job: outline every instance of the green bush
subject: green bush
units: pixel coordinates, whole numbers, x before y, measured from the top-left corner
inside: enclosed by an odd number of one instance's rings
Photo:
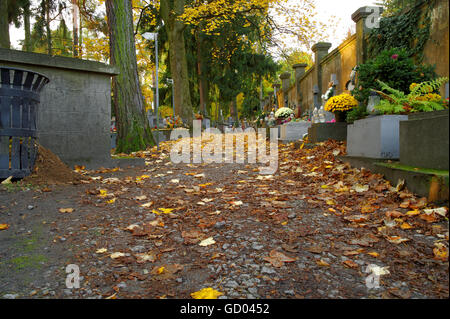
[[[377,57],[362,64],[358,68],[358,86],[352,91],[352,95],[363,105],[367,105],[368,98],[372,89],[382,90],[378,80],[383,82],[392,88],[404,92],[408,92],[410,83],[419,83],[432,80],[438,76],[434,71],[435,67],[430,65],[415,65],[413,59],[409,57],[410,55],[408,51],[404,49],[393,48],[388,50],[382,51]]]

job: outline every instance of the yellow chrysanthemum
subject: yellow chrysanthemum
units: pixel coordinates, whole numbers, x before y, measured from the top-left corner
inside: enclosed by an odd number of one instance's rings
[[[344,93],[337,96],[331,97],[327,102],[324,107],[325,111],[331,112],[344,111],[348,111],[358,106],[358,101],[352,96],[346,93]]]

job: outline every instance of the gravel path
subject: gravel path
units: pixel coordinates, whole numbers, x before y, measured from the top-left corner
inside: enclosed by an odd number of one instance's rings
[[[292,145],[280,147],[280,170],[272,177],[260,176],[253,165],[223,164],[194,165],[172,164],[166,155],[147,156],[147,167],[114,171],[86,172],[92,179],[91,183],[16,191],[0,190],[0,223],[9,224],[9,228],[0,232],[0,298],[191,298],[189,294],[210,286],[224,294],[218,298],[309,298],[448,298],[448,260],[435,258],[434,250],[439,242],[448,243],[448,218],[440,218],[430,223],[415,216],[405,217],[411,207],[399,208],[405,197],[380,186],[387,185],[380,177],[346,167],[333,158],[332,150],[343,149],[343,145],[331,144],[312,150],[295,149]],[[75,263],[80,269],[80,288],[66,289],[66,267]],[[379,277],[379,287],[367,288],[368,265],[375,265],[390,272]],[[403,222],[408,222],[413,228],[393,227],[390,223],[401,222],[384,218],[387,212],[394,210],[403,214]],[[348,175],[370,188],[366,191],[339,191],[339,187],[352,187]],[[376,208],[357,221],[348,217],[361,215],[361,208],[368,203]],[[211,237],[215,243],[205,246],[198,244]],[[59,208],[72,208],[74,212],[60,213]],[[396,238],[409,240],[395,244]],[[158,208],[173,209],[164,212]],[[115,259],[114,253],[123,253]]]

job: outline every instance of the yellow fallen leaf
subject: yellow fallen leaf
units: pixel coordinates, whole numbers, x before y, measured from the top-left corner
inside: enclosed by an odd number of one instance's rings
[[[175,209],[169,208],[158,208],[158,210],[152,210],[153,213],[157,215],[160,215],[161,213],[165,214],[169,214]]]
[[[367,254],[373,257],[378,258],[379,257],[379,253],[375,252],[371,252],[367,253]]]
[[[72,208],[60,208],[59,211],[61,213],[71,213],[75,210]]]
[[[117,297],[117,293],[114,293],[114,294],[110,296],[105,298],[106,299],[117,299],[116,295]]]
[[[418,210],[411,210],[413,211],[409,211],[405,214],[408,216],[415,216],[420,214],[420,211]]]
[[[96,251],[97,254],[106,253],[107,251],[107,249],[106,248],[102,248],[97,250]]]
[[[165,271],[165,267],[161,267],[157,269],[157,274],[161,274]]]
[[[112,198],[112,199],[107,201],[108,204],[111,204],[115,202],[116,200],[116,198]]]
[[[321,259],[322,260],[316,261],[317,265],[321,266],[328,267],[331,265],[329,264]]]
[[[9,225],[7,224],[0,224],[0,230],[5,230],[9,228]]]
[[[224,294],[212,288],[204,288],[199,291],[190,294],[195,299],[216,299],[220,296]]]
[[[435,244],[436,248],[433,249],[434,257],[436,259],[446,261],[448,258],[448,248],[444,245],[441,243],[437,243]]]
[[[99,195],[97,195],[101,197],[105,197],[109,194],[107,194],[107,190],[101,189],[99,191]]]
[[[406,222],[405,222],[399,227],[402,229],[411,229],[414,227],[412,226]]]

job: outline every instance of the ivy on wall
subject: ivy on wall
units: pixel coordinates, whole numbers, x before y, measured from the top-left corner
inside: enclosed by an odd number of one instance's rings
[[[423,53],[426,43],[430,37],[431,25],[431,12],[435,4],[435,0],[423,0],[417,2],[414,7],[405,12],[391,16],[381,18],[379,28],[372,29],[367,39],[368,43],[368,59],[372,59],[378,55],[384,50],[395,48],[399,48],[407,50],[410,56],[420,63],[423,59]],[[421,8],[425,3],[425,11]]]

